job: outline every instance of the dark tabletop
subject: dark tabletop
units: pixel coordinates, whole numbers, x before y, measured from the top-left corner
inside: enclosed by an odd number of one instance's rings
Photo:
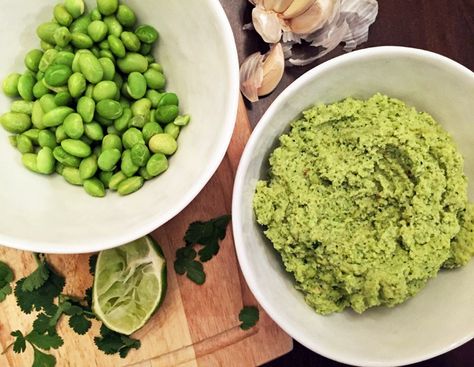
[[[368,42],[358,47],[363,48],[384,45],[396,45],[414,47],[424,49],[442,54],[462,64],[468,68],[474,71],[474,0],[379,0],[379,13],[376,22],[371,26]],[[247,56],[256,51],[266,52],[268,47],[254,31],[242,31],[242,25],[250,22],[252,5],[247,0],[220,0],[226,11],[233,28],[241,63]],[[272,94],[251,105],[247,104],[249,116],[252,126],[255,126],[260,118],[271,103],[284,88],[306,71],[327,60],[343,53],[341,46],[328,55],[312,64],[305,67],[295,67],[287,69],[280,85]],[[297,367],[301,366],[308,367],[312,366],[321,367],[339,367],[344,365],[327,359],[312,352],[295,342],[294,351],[266,365],[266,367]],[[474,366],[474,340],[456,349],[431,360],[413,365],[417,367],[455,367]]]

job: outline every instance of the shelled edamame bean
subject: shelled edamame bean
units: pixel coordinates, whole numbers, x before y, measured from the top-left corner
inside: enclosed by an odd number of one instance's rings
[[[177,94],[165,91],[166,79],[162,66],[153,58],[153,48],[160,35],[152,25],[139,24],[134,10],[116,0],[97,0],[97,7],[87,10],[83,0],[66,0],[52,8],[52,20],[38,26],[36,33],[40,41],[40,47],[29,51],[24,58],[26,69],[23,73],[14,72],[4,78],[2,88],[7,96],[14,98],[10,110],[0,116],[0,123],[11,135],[8,141],[21,153],[24,167],[36,173],[45,175],[60,174],[70,184],[84,187],[85,192],[94,197],[104,197],[108,188],[124,196],[140,190],[145,182],[168,170],[169,159],[178,149],[177,140],[180,132],[190,121],[190,115],[180,115],[179,100]]]

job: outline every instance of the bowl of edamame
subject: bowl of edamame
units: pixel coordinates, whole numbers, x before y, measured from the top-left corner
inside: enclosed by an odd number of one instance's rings
[[[179,213],[202,189],[220,164],[231,138],[235,122],[239,90],[237,53],[230,25],[218,0],[176,2],[163,0],[46,0],[39,3],[32,0],[17,0],[0,13],[0,44],[3,56],[0,60],[1,91],[0,96],[0,206],[0,244],[30,251],[52,253],[78,253],[98,251],[120,245],[149,233]]]

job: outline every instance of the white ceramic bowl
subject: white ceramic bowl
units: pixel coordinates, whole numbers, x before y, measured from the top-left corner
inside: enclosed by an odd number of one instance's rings
[[[421,361],[453,349],[474,337],[474,261],[460,270],[443,272],[415,297],[394,308],[375,308],[361,315],[348,311],[328,316],[319,316],[305,303],[302,295],[296,289],[255,220],[252,208],[252,199],[257,180],[266,176],[268,155],[276,145],[278,137],[288,129],[289,122],[296,118],[302,110],[316,103],[331,103],[349,96],[367,98],[378,92],[399,98],[422,111],[427,111],[452,134],[465,158],[465,171],[470,181],[469,190],[470,200],[474,200],[474,123],[473,112],[474,90],[474,73],[445,57],[421,50],[397,47],[380,47],[354,52],[334,59],[316,67],[298,79],[279,96],[264,115],[252,135],[241,160],[234,187],[233,212],[233,225],[238,257],[244,275],[254,295],[271,317],[291,336],[310,349],[329,358],[352,365],[371,366],[397,366]]]
[[[154,54],[164,67],[168,82],[167,89],[179,94],[182,110],[192,115],[192,121],[180,134],[178,152],[171,158],[169,170],[157,179],[149,182],[135,194],[125,197],[110,193],[103,200],[90,197],[80,188],[69,185],[59,176],[49,178],[34,174],[22,167],[20,154],[9,145],[6,132],[0,127],[0,244],[31,251],[54,253],[76,253],[96,251],[117,246],[149,233],[179,213],[203,188],[217,168],[225,153],[234,128],[238,99],[238,60],[233,35],[225,14],[218,0],[182,1],[156,0],[129,0],[124,2],[135,10],[141,23],[147,23],[156,27],[160,33],[160,42]],[[39,46],[35,31],[39,23],[50,20],[56,0],[17,0],[8,3],[0,12],[0,80],[13,71],[24,72],[23,59],[26,52]],[[11,101],[0,92],[0,113],[7,112]],[[95,6],[95,1],[88,0],[88,5]]]

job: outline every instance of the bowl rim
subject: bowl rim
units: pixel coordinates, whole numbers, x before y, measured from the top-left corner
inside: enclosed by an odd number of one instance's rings
[[[112,235],[108,240],[90,241],[86,244],[76,243],[74,247],[66,244],[51,248],[51,244],[46,241],[26,241],[0,233],[0,245],[20,250],[54,254],[76,254],[96,252],[113,248],[132,241],[149,234],[179,214],[202,190],[217,170],[225,155],[235,127],[238,107],[239,95],[239,62],[237,49],[233,32],[229,21],[223,7],[218,0],[207,0],[210,13],[214,15],[216,26],[220,30],[226,46],[220,50],[226,56],[222,59],[228,59],[230,89],[226,91],[228,102],[228,107],[225,112],[225,117],[222,121],[222,135],[216,143],[215,153],[199,177],[185,194],[181,195],[175,205],[166,212],[158,212],[145,223],[133,229],[128,229],[120,235]]]
[[[242,155],[237,171],[234,183],[232,208],[233,218],[233,233],[238,261],[246,282],[256,299],[269,316],[287,333],[298,342],[314,352],[332,360],[354,366],[362,365],[369,367],[393,367],[416,363],[438,356],[456,348],[474,338],[474,331],[455,342],[433,352],[407,358],[399,358],[395,356],[389,361],[372,361],[348,357],[329,352],[320,347],[316,340],[300,336],[298,329],[290,324],[284,315],[280,315],[276,309],[268,302],[254,282],[255,277],[250,265],[246,261],[246,255],[245,242],[242,235],[243,227],[241,219],[242,205],[243,179],[250,163],[253,159],[253,153],[267,127],[271,122],[271,117],[274,113],[285,100],[299,89],[312,82],[321,74],[344,63],[369,57],[386,56],[404,56],[438,63],[466,74],[466,79],[470,78],[474,82],[474,73],[466,67],[455,61],[439,54],[429,51],[415,48],[399,46],[379,46],[359,50],[344,54],[322,63],[305,73],[283,90],[266,111],[252,133]]]

